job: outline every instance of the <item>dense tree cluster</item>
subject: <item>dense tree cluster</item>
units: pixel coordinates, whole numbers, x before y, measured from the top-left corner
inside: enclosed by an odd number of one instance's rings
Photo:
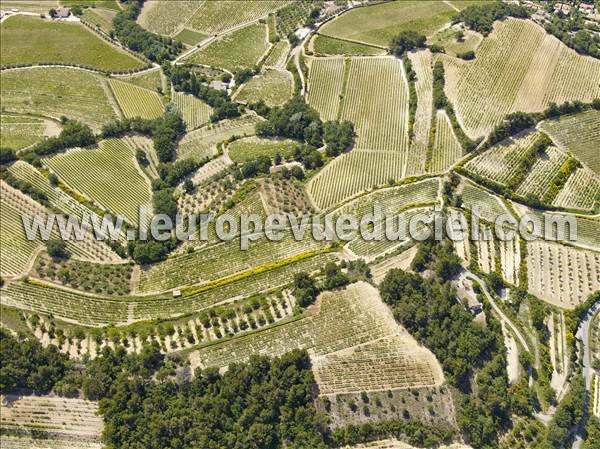
[[[322,144],[323,130],[323,124],[317,111],[308,105],[301,96],[295,96],[283,106],[272,108],[268,114],[267,120],[256,125],[256,132],[259,137],[283,137],[305,142],[315,147],[320,147]]]
[[[521,5],[501,2],[495,2],[491,3],[484,3],[468,7],[456,14],[453,19],[453,23],[464,22],[467,27],[485,35],[489,34],[493,28],[493,22],[497,20],[501,20],[507,17],[528,18],[529,14],[527,9]]]
[[[157,170],[160,178],[167,186],[171,186],[173,187],[180,183],[183,179],[202,165],[202,164],[191,159],[182,159],[172,162],[162,163],[158,165]]]
[[[329,121],[324,123],[323,128],[323,136],[326,146],[326,154],[329,156],[337,156],[342,152],[347,151],[352,148],[354,137],[354,126],[352,122],[348,121]]]
[[[224,375],[220,375],[217,369],[197,370],[192,381],[179,383],[167,379],[159,383],[150,381],[148,376],[126,373],[115,373],[105,362],[96,371],[100,379],[114,378],[109,387],[100,392],[100,411],[105,420],[103,438],[108,448],[130,448],[161,449],[165,447],[219,449],[224,447],[264,449],[286,447],[291,449],[312,448],[317,449],[326,447],[321,433],[323,417],[317,413],[312,402],[312,391],[314,383],[307,352],[294,351],[279,358],[252,357],[247,364],[232,364]],[[168,422],[168,431],[164,430]]]
[[[12,187],[22,192],[41,204],[49,208],[53,207],[48,198],[45,192],[29,182],[16,177],[9,171],[4,166],[0,166],[0,178]]]
[[[544,24],[545,30],[559,39],[565,44],[579,53],[597,58],[600,58],[600,36],[585,29],[585,22],[583,18],[578,12],[568,18],[562,17],[553,17],[551,21]]]
[[[393,38],[389,45],[390,53],[398,57],[402,57],[406,52],[418,48],[424,48],[426,45],[426,36],[411,30],[401,32]]]
[[[14,392],[20,389],[31,390],[38,394],[48,393],[54,386],[70,369],[70,365],[67,355],[60,353],[57,347],[53,345],[43,348],[40,342],[33,336],[29,337],[24,335],[12,336],[8,330],[0,327],[0,392],[4,394]]]
[[[247,179],[254,177],[260,174],[268,174],[272,163],[271,159],[268,156],[264,155],[256,158],[256,159],[248,161],[242,164],[240,168],[240,177]]]
[[[58,136],[48,138],[34,145],[31,151],[25,154],[24,158],[29,160],[34,159],[38,156],[43,156],[56,153],[65,149],[77,147],[83,148],[92,145],[96,143],[96,138],[92,130],[86,125],[80,122],[63,117],[61,120],[62,126],[62,131]]]
[[[16,153],[14,149],[7,147],[0,147],[0,166],[9,164],[17,159]]]
[[[302,307],[306,307],[314,302],[319,292],[319,290],[314,279],[306,272],[299,272],[294,275],[293,284],[293,294],[296,299],[298,306]]]
[[[128,0],[125,2],[122,1],[123,9],[117,13],[112,22],[113,28],[112,33],[120,42],[131,50],[142,54],[151,61],[157,62],[174,59],[178,53],[182,50],[184,44],[169,37],[163,37],[148,31],[138,24],[136,20],[141,11],[144,0]]]
[[[304,167],[308,170],[316,169],[323,165],[323,159],[321,154],[314,146],[310,145],[299,145],[294,152],[294,160],[303,164]]]
[[[170,79],[175,90],[189,93],[202,100],[213,108],[213,111],[210,118],[213,123],[226,118],[231,118],[240,116],[239,106],[232,102],[226,91],[213,89],[206,84],[206,79],[203,75],[197,74],[189,67],[169,64],[167,63],[162,66],[164,72]]]
[[[546,440],[546,448],[570,447],[569,441],[570,433],[574,426],[578,425],[583,418],[585,398],[586,396],[585,381],[581,373],[577,373],[572,380],[569,391],[561,401],[557,407],[556,411],[547,429]]]
[[[409,107],[408,130],[409,138],[412,139],[414,133],[413,131],[416,114],[418,100],[416,90],[416,83],[417,77],[416,73],[413,68],[411,60],[408,56],[404,56],[403,60],[403,64],[405,69],[408,82],[409,90]]]

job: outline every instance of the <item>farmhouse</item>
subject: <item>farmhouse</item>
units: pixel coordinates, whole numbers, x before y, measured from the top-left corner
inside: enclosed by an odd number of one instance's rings
[[[58,19],[64,19],[69,17],[70,15],[70,10],[69,8],[61,7],[56,9],[56,14],[55,18]]]

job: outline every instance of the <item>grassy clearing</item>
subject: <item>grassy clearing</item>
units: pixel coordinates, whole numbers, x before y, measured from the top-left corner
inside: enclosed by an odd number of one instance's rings
[[[233,72],[246,68],[253,68],[268,48],[268,44],[266,40],[266,24],[255,23],[230,33],[213,42],[186,58],[186,62],[199,64],[226,69]]]
[[[375,56],[385,54],[386,50],[368,45],[347,41],[317,34],[313,39],[314,52],[318,55],[335,55],[358,56]]]
[[[148,90],[129,83],[124,82],[111,78],[108,82],[112,90],[122,112],[124,116],[129,118],[140,117],[147,119],[153,119],[161,116],[164,112],[163,102],[157,92]]]
[[[282,105],[291,98],[293,87],[293,78],[290,72],[283,70],[278,70],[270,69],[259,75],[254,77],[243,86],[236,96],[236,100],[250,102],[250,103],[262,100],[270,107]]]
[[[441,1],[402,1],[398,2],[392,2],[354,9],[321,27],[320,33],[327,36],[346,39],[373,45],[387,46],[393,37],[401,31],[408,30],[413,30],[426,35],[432,34],[451,18],[456,12],[452,7]]]
[[[162,1],[145,1],[141,14],[138,18],[138,23],[145,28],[157,34],[172,35],[181,29],[198,8],[202,2],[197,0],[187,1]]]
[[[178,40],[190,46],[193,46],[205,40],[209,36],[203,33],[185,28],[174,36],[174,39]]]
[[[143,204],[149,205],[151,200],[149,181],[141,175],[136,162],[133,150],[124,141],[117,139],[112,139],[100,142],[98,149],[76,149],[44,159],[44,163],[71,187],[82,193],[101,206],[113,212],[124,215],[125,219],[134,224],[138,224],[138,207]]]
[[[448,55],[456,56],[461,53],[469,51],[475,51],[478,47],[483,39],[481,34],[468,30],[462,30],[465,36],[460,40],[457,39],[456,34],[458,30],[452,27],[443,30],[437,33],[427,41],[431,44],[436,44],[442,46]]]
[[[264,139],[253,137],[248,138],[240,139],[235,141],[229,145],[228,150],[229,156],[234,162],[241,163],[251,160],[254,160],[261,156],[267,156],[272,159],[277,153],[281,155],[284,160],[289,158],[293,155],[294,149],[300,144],[292,140],[276,140]]]
[[[12,148],[17,150],[31,145],[42,139],[46,134],[46,124],[44,120],[39,118],[23,116],[0,115],[0,146]]]
[[[580,161],[588,165],[595,173],[600,175],[600,158],[598,155],[598,142],[600,134],[600,111],[594,110],[583,112],[583,113],[545,121],[541,125],[541,129],[548,134],[558,145],[574,154]]]
[[[255,21],[262,17],[264,17],[289,3],[287,0],[253,0],[245,1],[243,7],[240,7],[240,3],[235,0],[226,0],[224,1],[208,1],[204,2],[187,23],[187,26],[195,30],[208,34],[215,34],[220,33],[239,25]]]
[[[44,14],[48,13],[49,9],[56,5],[56,2],[50,2],[43,0],[1,0],[1,8],[4,10],[10,10],[14,8],[24,12],[31,12],[35,13]]]
[[[1,56],[0,61],[3,66],[13,64],[31,64],[48,62],[85,65],[108,71],[124,71],[142,68],[145,63],[107,43],[79,23],[50,21],[31,16],[14,16],[3,22],[1,26]]]
[[[3,71],[0,75],[0,89],[2,101],[2,106],[5,112],[10,112],[41,115],[59,119],[62,115],[82,121],[97,130],[105,123],[117,117],[115,112],[108,99],[103,82],[103,78],[95,74],[80,70],[64,68],[33,68],[29,69]]]
[[[114,10],[118,12],[120,9],[117,3],[118,0],[95,0],[89,3],[93,3],[93,8],[101,8],[110,9]],[[58,3],[62,6],[68,7],[72,7],[76,5],[81,5],[83,0],[58,0]]]

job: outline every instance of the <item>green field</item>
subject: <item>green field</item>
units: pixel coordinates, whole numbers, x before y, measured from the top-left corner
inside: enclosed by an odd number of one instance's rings
[[[203,41],[208,37],[206,34],[196,31],[188,29],[184,29],[177,33],[174,37],[174,39],[178,40],[188,45],[193,46]]]
[[[252,137],[248,138],[240,139],[235,141],[229,145],[228,150],[230,158],[235,162],[242,163],[250,160],[254,160],[260,156],[266,156],[273,158],[278,152],[285,161],[292,156],[295,149],[300,143],[292,140],[275,140],[263,139]]]
[[[244,85],[236,95],[236,100],[252,103],[262,100],[270,107],[282,105],[291,98],[293,87],[293,78],[289,71],[270,69],[254,77]]]
[[[197,0],[190,1],[163,1],[147,2],[143,7],[142,12],[138,18],[138,22],[145,28],[155,33],[167,35],[171,35],[181,28],[185,24],[198,8],[202,2]]]
[[[323,35],[351,40],[374,45],[387,46],[395,35],[404,30],[412,30],[428,35],[437,30],[457,12],[452,7],[441,1],[397,1],[353,9],[328,23],[321,28],[319,32]]]
[[[88,3],[92,3],[94,5],[89,9],[100,8],[111,9],[116,11],[120,11],[119,5],[117,3],[118,0],[94,0],[90,1],[78,0],[59,0],[58,3],[62,6],[68,7],[72,7],[76,5],[80,5]]]
[[[111,72],[116,71],[126,71],[143,67],[145,63],[101,39],[79,23],[50,21],[30,16],[14,16],[3,22],[0,28],[1,36],[1,56],[0,61],[3,66],[15,64],[59,63],[84,65]]]
[[[2,107],[5,112],[10,112],[41,115],[59,119],[63,115],[69,118],[79,120],[89,125],[95,129],[99,129],[103,124],[116,118],[116,114],[107,97],[107,87],[104,79],[98,75],[81,70],[65,68],[32,68],[4,71],[0,75],[0,90],[2,101]]]
[[[44,164],[57,174],[65,183],[88,197],[103,207],[115,213],[122,214],[131,223],[138,224],[138,206],[144,204],[149,205],[151,198],[150,183],[140,172],[135,161],[134,152],[123,140],[113,139],[100,142],[98,149],[78,149],[44,159]]]
[[[139,74],[135,74],[127,76],[123,76],[118,78],[119,81],[123,81],[149,90],[154,92],[161,88],[162,88],[161,75],[161,69],[156,69],[158,70],[146,71]]]
[[[583,113],[545,121],[541,125],[541,129],[549,135],[558,144],[572,153],[582,162],[588,165],[595,173],[600,174],[600,159],[599,155],[600,133],[600,111],[594,110],[583,112]]]
[[[84,11],[83,18],[95,26],[100,28],[103,31],[108,34],[112,29],[112,21],[115,16],[117,11],[110,9],[90,8],[86,8]]]
[[[265,24],[255,23],[230,33],[222,37],[190,55],[185,61],[189,63],[221,68],[234,72],[241,69],[249,68],[253,68],[268,48],[266,37],[267,30]]]
[[[314,52],[318,55],[336,55],[359,56],[372,56],[385,54],[386,50],[384,49],[368,45],[343,40],[317,34],[313,39]]]
[[[172,100],[178,110],[181,114],[188,130],[195,129],[208,122],[213,111],[211,107],[202,101],[192,95],[179,92],[174,92]]]
[[[12,148],[18,150],[33,144],[42,139],[46,133],[46,124],[43,119],[25,116],[0,115],[0,146]],[[56,126],[57,132],[60,128]]]

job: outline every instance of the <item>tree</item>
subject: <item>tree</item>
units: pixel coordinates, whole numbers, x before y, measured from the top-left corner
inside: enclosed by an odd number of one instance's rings
[[[186,193],[191,194],[194,190],[194,186],[193,182],[189,179],[186,179],[184,182],[183,187]]]
[[[51,239],[46,242],[46,248],[49,255],[51,257],[55,260],[66,259],[69,257],[69,253],[66,248],[66,242],[62,240],[56,239]]]
[[[314,302],[315,299],[319,292],[314,280],[307,272],[299,272],[294,275],[293,282],[293,293],[298,305],[301,307],[306,307]]]
[[[10,163],[16,160],[17,158],[15,152],[12,148],[4,147],[0,147],[0,165],[5,165]]]
[[[354,135],[354,127],[352,122],[348,121],[338,122],[340,121],[329,121],[324,124],[323,127],[324,140],[326,145],[326,154],[329,156],[337,156],[342,152],[350,149],[353,143]]]
[[[398,57],[402,57],[406,52],[412,50],[416,48],[424,48],[426,44],[426,36],[419,34],[411,30],[406,31],[401,32],[393,38],[389,46],[392,54]]]
[[[55,8],[51,8],[49,11],[49,16],[53,19],[57,17],[57,12]]]

